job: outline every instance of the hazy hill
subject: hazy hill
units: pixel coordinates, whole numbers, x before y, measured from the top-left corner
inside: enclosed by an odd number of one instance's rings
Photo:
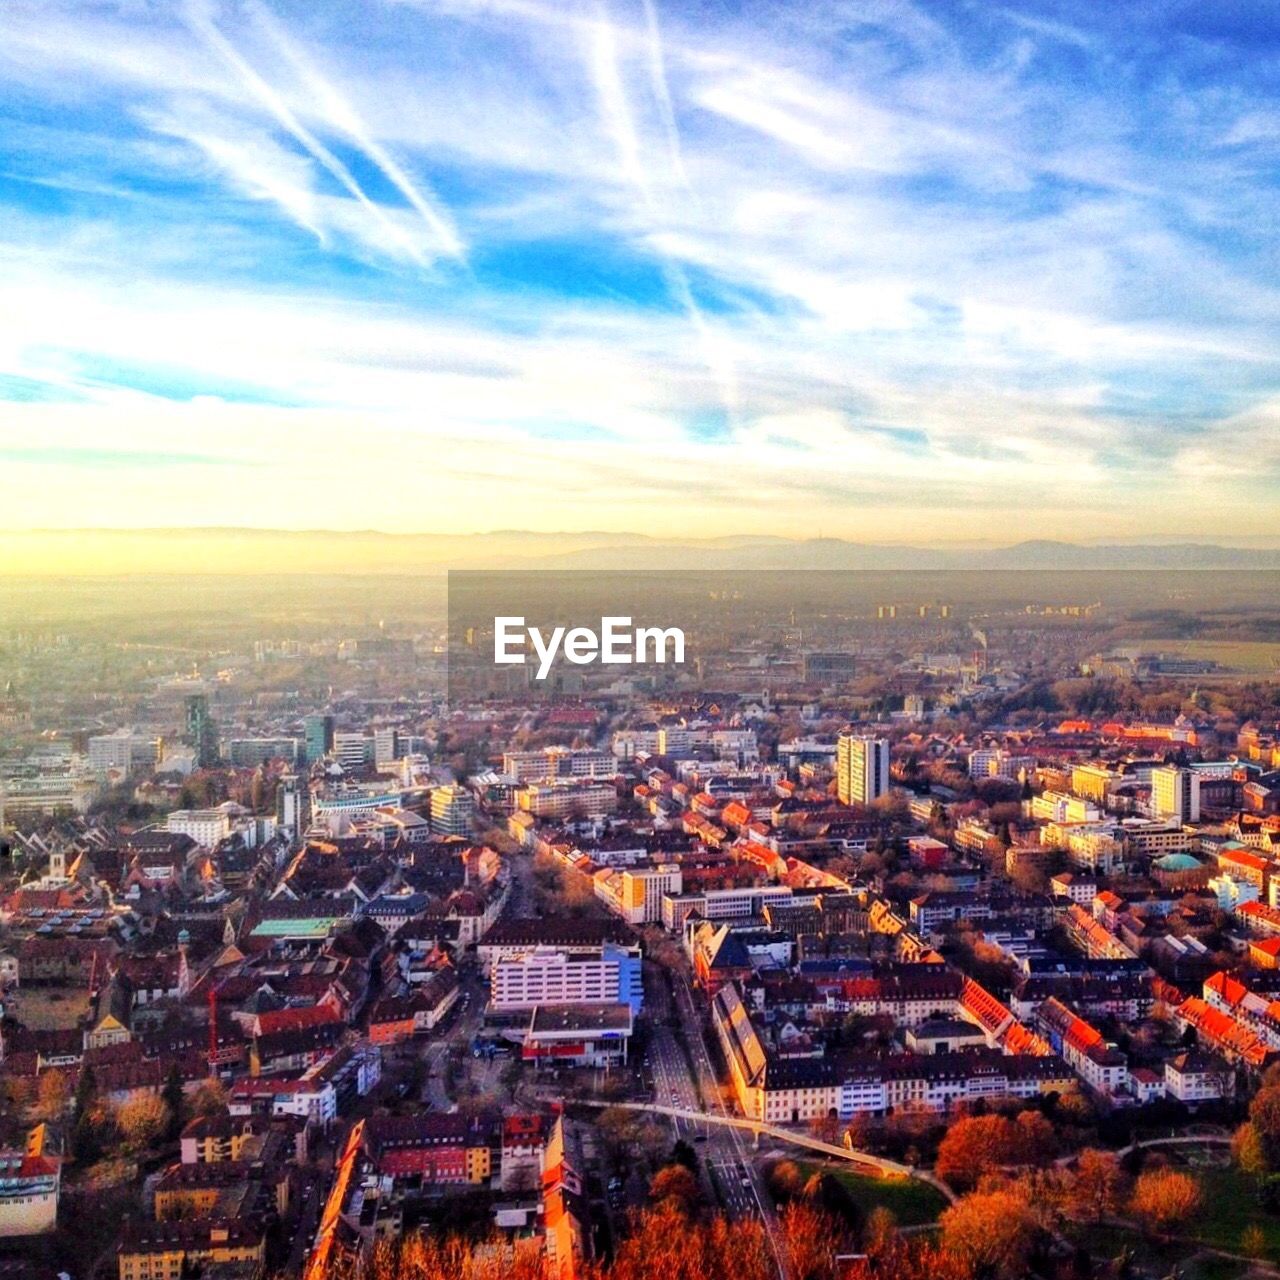
[[[999,548],[942,548],[866,544],[831,538],[801,540],[752,535],[697,539],[659,539],[640,534],[603,532],[541,533],[514,530],[475,534],[391,534],[376,532],[295,531],[231,529],[0,531],[0,573],[12,575],[158,573],[437,573],[449,569],[737,569],[921,570],[1280,569],[1280,550],[1239,548],[1197,543],[1087,545],[1054,541],[1025,541]]]

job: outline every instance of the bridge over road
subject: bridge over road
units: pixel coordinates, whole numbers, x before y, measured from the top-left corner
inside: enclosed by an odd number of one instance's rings
[[[761,1136],[862,1167],[879,1175],[912,1178],[934,1187],[950,1203],[957,1201],[956,1193],[943,1181],[928,1171],[827,1142],[810,1135],[774,1126],[758,1120],[649,1103],[584,1101],[575,1099],[571,1104],[602,1109],[615,1108],[657,1114],[662,1116],[715,1126],[735,1128],[753,1133],[758,1140]]]

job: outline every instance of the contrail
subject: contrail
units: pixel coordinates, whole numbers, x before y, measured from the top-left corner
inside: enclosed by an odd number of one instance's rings
[[[380,143],[371,136],[354,108],[316,69],[303,55],[271,11],[259,0],[250,0],[248,7],[254,19],[266,33],[306,86],[320,101],[331,122],[350,136],[419,214],[445,251],[454,258],[464,259],[464,248],[454,225],[440,208],[438,198],[424,194]]]
[[[664,53],[655,0],[642,0],[646,19],[648,60],[651,82],[666,136],[667,144],[673,169],[687,190],[691,188],[684,164],[673,104],[666,75]]]
[[[187,4],[184,11],[187,25],[236,71],[283,128],[319,162],[359,203],[393,241],[399,244],[418,265],[427,267],[428,261],[421,248],[394,223],[364,192],[346,166],[303,125],[275,90],[253,68],[218,30],[210,19],[193,4]]]
[[[589,66],[597,91],[605,123],[617,149],[622,168],[636,189],[651,225],[660,228],[666,224],[642,161],[639,139],[623,85],[617,58],[615,34],[603,3],[598,3],[596,20],[592,27]],[[717,386],[724,408],[731,422],[736,422],[738,409],[736,375],[719,339],[712,331],[694,297],[684,267],[664,250],[659,249],[660,262],[669,291],[685,311],[699,338],[705,363]]]

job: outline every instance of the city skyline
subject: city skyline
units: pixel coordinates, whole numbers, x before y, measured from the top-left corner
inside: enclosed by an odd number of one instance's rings
[[[1280,20],[1260,3],[1216,10],[1122,4],[1082,15],[1070,4],[814,7],[676,3],[549,4],[531,0],[413,0],[368,6],[355,29],[345,6],[247,3],[12,5],[0,54],[1,194],[0,459],[9,483],[4,529],[192,526],[458,532],[513,528],[841,537],[869,543],[1014,543],[1024,538],[1262,542],[1277,533],[1270,505],[1280,489],[1279,296],[1269,238],[1280,130],[1274,63]]]

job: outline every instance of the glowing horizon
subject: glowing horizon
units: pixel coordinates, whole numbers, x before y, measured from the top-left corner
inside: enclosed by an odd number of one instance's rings
[[[1,46],[0,467],[7,483],[0,529],[225,527],[449,532],[590,530],[695,538],[756,533],[925,546],[1032,539],[1268,542],[1280,535],[1280,301],[1270,240],[1280,151],[1279,18],[1273,6],[1081,6],[1050,0],[999,7],[870,3],[851,13],[758,0],[737,13],[695,0],[385,0],[365,6],[274,0],[179,0],[171,6],[17,0]]]

